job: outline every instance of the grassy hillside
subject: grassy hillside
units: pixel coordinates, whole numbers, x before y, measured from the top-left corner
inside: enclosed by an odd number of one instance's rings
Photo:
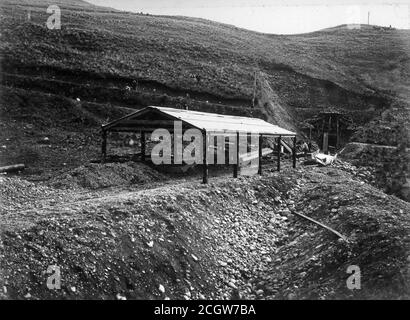
[[[375,29],[363,26],[362,30],[352,30],[340,28],[293,36],[266,35],[200,19],[170,17],[146,16],[123,12],[111,12],[97,9],[87,4],[77,10],[62,5],[62,29],[58,31],[46,30],[45,23],[48,15],[41,4],[48,1],[26,1],[33,6],[15,6],[4,3],[2,23],[3,35],[2,47],[5,58],[10,61],[45,66],[84,70],[97,73],[107,73],[123,76],[156,80],[171,85],[222,94],[249,96],[252,85],[252,70],[256,64],[269,73],[284,70],[299,72],[313,78],[327,80],[348,89],[362,93],[372,93],[383,90],[406,96],[409,92],[408,84],[410,40],[408,31]],[[31,21],[22,21],[22,11],[31,10]],[[190,77],[189,73],[199,73],[203,78],[200,83]],[[76,7],[83,2],[75,0]]]
[[[62,30],[47,30],[45,23],[48,15],[45,11],[46,3],[55,3],[55,1],[26,1],[27,5],[13,5],[13,1],[6,1],[2,6],[2,53],[8,69],[12,69],[11,65],[45,67],[58,69],[81,70],[98,74],[107,74],[135,79],[149,79],[174,87],[232,97],[250,97],[252,90],[253,69],[257,66],[273,77],[291,75],[329,81],[335,85],[362,94],[371,94],[382,92],[408,97],[409,91],[409,72],[410,32],[397,30],[381,30],[365,26],[360,30],[337,28],[307,34],[291,36],[267,35],[199,19],[137,15],[132,13],[110,11],[89,5],[81,1],[62,2]],[[23,14],[31,10],[31,21]],[[199,81],[190,74],[201,76]]]

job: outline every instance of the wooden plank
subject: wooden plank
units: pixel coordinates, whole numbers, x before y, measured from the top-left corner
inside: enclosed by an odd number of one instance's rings
[[[240,162],[247,162],[252,160],[258,157],[259,155],[259,150],[255,150],[247,154],[244,154],[239,156]],[[270,148],[263,148],[261,153],[262,157],[267,155],[273,153],[273,150]]]
[[[21,171],[25,169],[25,165],[23,164],[15,164],[17,165],[12,165],[0,167],[0,172],[14,172]]]
[[[286,141],[282,140],[281,141],[281,145],[290,153],[292,153],[292,149],[290,147],[287,143]]]
[[[109,131],[114,132],[138,132],[142,131],[147,132],[152,132],[160,128],[156,127],[113,127],[115,128],[110,128]],[[166,129],[171,133],[173,133],[174,129],[173,127],[164,128],[166,127],[160,129]]]
[[[118,125],[121,126],[147,126],[151,127],[156,126],[174,126],[174,120],[135,120],[132,119],[128,120],[124,120]]]
[[[318,221],[303,214],[296,212],[292,212],[292,213],[305,219],[320,226],[325,229],[331,232],[346,242],[348,242],[348,238],[337,231]]]

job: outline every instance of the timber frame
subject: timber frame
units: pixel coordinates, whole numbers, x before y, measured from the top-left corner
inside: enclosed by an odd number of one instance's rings
[[[262,144],[264,136],[276,137],[277,144],[277,170],[280,171],[281,167],[281,146],[283,137],[292,138],[293,142],[292,151],[292,156],[293,168],[296,168],[296,133],[287,130],[271,124],[259,119],[253,118],[239,117],[169,108],[157,107],[147,107],[140,110],[101,126],[102,143],[101,146],[101,162],[105,163],[107,155],[107,134],[110,132],[140,132],[141,154],[141,162],[146,161],[146,133],[151,133],[157,129],[165,129],[174,134],[174,123],[177,121],[181,122],[182,128],[182,132],[194,128],[200,130],[202,134],[203,148],[202,153],[203,157],[202,164],[203,171],[202,178],[203,183],[207,183],[209,173],[207,160],[208,146],[206,142],[210,135],[217,136],[235,136],[236,151],[235,156],[236,160],[233,166],[233,177],[238,177],[240,163],[239,144],[239,137],[245,135],[258,132],[258,174],[262,176]]]

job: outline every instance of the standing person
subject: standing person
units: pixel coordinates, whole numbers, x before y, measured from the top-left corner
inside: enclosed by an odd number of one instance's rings
[[[309,151],[309,147],[308,145],[304,140],[301,147],[303,154],[304,152],[305,158],[306,156]]]

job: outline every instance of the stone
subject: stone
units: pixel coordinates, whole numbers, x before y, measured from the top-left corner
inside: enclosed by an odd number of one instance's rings
[[[234,282],[232,281],[231,280],[228,284],[228,286],[234,289],[238,289]]]
[[[117,293],[116,298],[118,300],[127,300],[125,296],[124,296],[119,293]]]
[[[296,298],[296,294],[292,293],[289,293],[287,297],[289,300],[295,300]]]
[[[264,295],[264,290],[260,289],[255,292],[256,294],[256,295],[260,296]]]

